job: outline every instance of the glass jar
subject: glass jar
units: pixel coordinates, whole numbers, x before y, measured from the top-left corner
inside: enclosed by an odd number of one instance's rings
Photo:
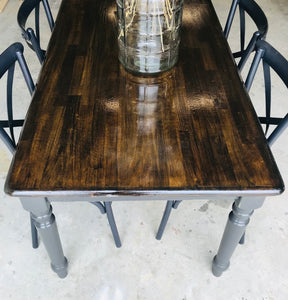
[[[178,52],[180,40],[180,29],[182,21],[183,3],[184,0],[116,0],[117,4],[118,24],[118,33],[119,59],[122,64],[127,70],[137,74],[156,74],[167,70],[171,68],[176,64],[178,57]]]

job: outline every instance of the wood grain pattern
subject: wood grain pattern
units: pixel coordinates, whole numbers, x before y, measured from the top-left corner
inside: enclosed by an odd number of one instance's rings
[[[114,0],[63,0],[60,9],[35,94],[28,112],[24,129],[6,184],[6,192],[12,195],[28,195],[37,192],[41,195],[57,195],[64,191],[87,195],[103,191],[132,193],[133,190],[153,191],[158,190],[172,191],[176,190],[207,191],[250,191],[280,193],[284,188],[282,180],[259,124],[251,103],[237,72],[228,46],[210,0],[185,0],[179,62],[171,71],[155,77],[136,77],[126,72],[118,61],[117,50],[116,6]]]

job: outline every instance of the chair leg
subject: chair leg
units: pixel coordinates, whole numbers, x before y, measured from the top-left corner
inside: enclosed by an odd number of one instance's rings
[[[108,220],[116,246],[117,248],[121,247],[121,242],[117,228],[114,217],[111,205],[113,203],[111,202],[104,202],[104,204]]]
[[[239,242],[239,244],[243,245],[245,242],[245,232],[244,232]]]
[[[110,226],[115,243],[115,244],[117,248],[121,247],[121,242],[117,228],[115,221],[114,214],[113,216],[112,205],[111,207],[112,202],[104,202],[104,204],[98,201],[93,201],[95,202],[89,202],[94,205],[99,209],[102,214],[107,214],[108,221]]]
[[[177,201],[167,201],[166,207],[164,212],[163,215],[158,231],[156,237],[157,240],[161,240],[162,236],[169,218],[169,217],[171,213],[172,208],[176,209],[180,203],[182,201],[175,200]]]
[[[39,244],[38,239],[38,234],[37,229],[35,225],[31,215],[30,216],[30,220],[31,230],[32,242],[32,246],[34,249],[38,248]]]

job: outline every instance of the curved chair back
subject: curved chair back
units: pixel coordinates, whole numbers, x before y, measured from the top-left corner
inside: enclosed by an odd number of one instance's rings
[[[39,22],[40,2],[42,2],[51,32],[54,27],[54,20],[49,5],[48,0],[24,0],[18,11],[17,20],[19,25],[21,29],[22,35],[29,47],[36,52],[36,54],[41,64],[44,60],[45,56],[45,50],[42,49],[40,43],[40,27]],[[33,29],[30,27],[26,28],[26,23],[28,18],[33,11],[35,14],[35,28]]]
[[[272,68],[281,79],[288,89],[288,61],[274,48],[268,43],[262,40],[257,41],[255,48],[256,52],[245,83],[247,90],[249,91],[261,60],[262,60],[263,64],[264,79],[265,93],[265,117],[259,117],[260,123],[266,125],[265,135],[267,133],[270,125],[275,125],[276,127],[268,137],[267,140],[270,146],[271,146],[280,135],[285,129],[288,125],[288,112],[282,118],[276,117],[271,117],[271,81],[270,68]]]
[[[7,88],[6,99],[7,119],[3,120],[0,120],[0,137],[4,142],[12,153],[15,151],[16,145],[17,143],[15,139],[14,132],[14,127],[22,127],[24,120],[14,120],[13,115],[13,109],[12,90],[14,74],[15,64],[17,61],[19,65],[22,72],[30,93],[32,95],[34,88],[34,84],[23,55],[23,45],[19,43],[14,43],[3,52],[0,56],[0,80],[7,71]]]
[[[0,120],[0,137],[9,149],[11,153],[14,153],[16,148],[17,143],[15,138],[14,131],[14,127],[22,127],[24,120],[15,120],[13,117],[13,108],[12,91],[15,65],[17,61],[19,65],[28,88],[31,96],[35,88],[34,84],[25,60],[23,54],[24,49],[22,43],[14,43],[5,50],[0,56],[0,80],[7,72],[7,86],[6,99],[7,119],[3,120]],[[31,214],[30,216],[31,230],[32,240],[32,244],[33,248],[38,248],[38,239],[37,230],[35,226]]]
[[[240,15],[240,51],[233,53],[234,58],[240,57],[240,60],[238,64],[238,68],[241,72],[249,56],[254,49],[257,40],[261,39],[265,39],[268,29],[268,22],[266,17],[263,11],[257,3],[253,0],[233,0],[226,23],[224,31],[224,35],[226,39],[228,38],[235,14],[238,6]],[[258,30],[253,34],[249,42],[246,47],[245,40],[245,34],[246,30],[245,21],[245,15],[248,15],[252,19],[256,26]]]

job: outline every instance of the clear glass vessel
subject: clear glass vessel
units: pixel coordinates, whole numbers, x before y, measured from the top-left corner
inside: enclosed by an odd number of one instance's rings
[[[183,3],[184,0],[116,0],[117,4],[118,24],[118,32],[119,60],[125,68],[133,73],[148,74],[154,74],[165,71],[171,68],[176,64],[178,57],[178,52],[180,40],[180,29],[182,21]]]

